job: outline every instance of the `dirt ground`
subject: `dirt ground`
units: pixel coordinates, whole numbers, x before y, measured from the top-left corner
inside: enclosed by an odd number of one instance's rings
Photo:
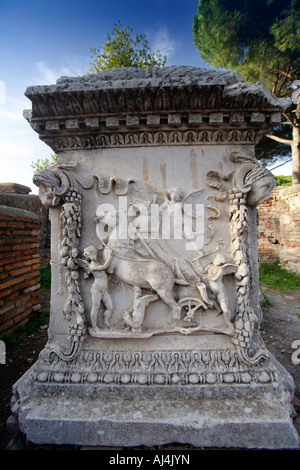
[[[276,290],[264,288],[262,285],[261,290],[266,296],[269,301],[268,305],[263,311],[263,320],[261,324],[261,335],[265,343],[267,348],[274,356],[286,369],[290,373],[294,380],[295,384],[295,394],[300,400],[300,364],[295,364],[292,356],[296,351],[300,349],[299,345],[296,350],[292,346],[295,341],[300,341],[300,292],[295,291],[287,294],[284,294]],[[300,360],[300,352],[296,354]]]
[[[267,296],[269,303],[263,313],[263,320],[261,324],[261,334],[267,348],[292,376],[295,383],[295,395],[293,401],[296,414],[294,422],[300,436],[300,364],[293,363],[292,354],[296,352],[292,345],[296,340],[300,341],[300,292],[292,292],[288,294],[283,294],[276,290],[267,289],[261,286],[261,291]],[[11,391],[13,385],[37,359],[39,353],[47,342],[47,330],[42,329],[27,338],[23,343],[7,353],[6,364],[0,364],[0,449],[25,450],[35,450],[39,447],[25,441],[24,436],[17,434],[14,428],[5,424],[11,413],[10,409]],[[42,297],[42,308],[49,308],[49,291],[44,291]],[[300,358],[300,352],[297,357]]]

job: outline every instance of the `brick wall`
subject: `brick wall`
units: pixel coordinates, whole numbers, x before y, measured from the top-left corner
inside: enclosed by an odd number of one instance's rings
[[[259,244],[258,250],[261,263],[272,263],[278,260],[283,268],[300,274],[300,185],[296,185],[289,187],[274,187],[270,198],[262,204],[258,206],[259,218],[258,232],[259,232],[258,240]]]
[[[17,208],[0,205],[0,335],[24,320],[33,312],[40,309],[39,258],[39,247],[40,221],[39,217],[36,213]]]
[[[15,183],[0,183],[0,205],[18,208],[33,212],[39,216],[40,222],[40,268],[49,266],[50,260],[50,223],[48,210],[42,206],[39,196],[34,194],[28,194],[31,192],[31,188]]]

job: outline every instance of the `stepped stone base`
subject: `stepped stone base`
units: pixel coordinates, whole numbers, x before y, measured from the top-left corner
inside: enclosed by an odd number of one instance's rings
[[[280,383],[253,388],[249,385],[232,385],[228,384],[193,386],[141,386],[137,385],[123,386],[90,386],[78,384],[61,385],[38,385],[31,380],[32,376],[30,369],[15,385],[15,403],[13,410],[18,419],[21,431],[26,435],[28,440],[36,444],[67,444],[87,446],[151,446],[175,443],[192,445],[196,447],[237,448],[293,449],[299,447],[299,437],[292,423],[289,390],[292,380],[288,373],[278,364],[280,371]]]

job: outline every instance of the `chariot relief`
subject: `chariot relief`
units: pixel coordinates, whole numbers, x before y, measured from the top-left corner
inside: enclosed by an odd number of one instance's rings
[[[232,151],[228,160],[231,171],[223,173],[211,169],[202,175],[203,187],[188,192],[178,186],[158,189],[148,179],[143,183],[133,176],[125,180],[119,177],[106,175],[93,175],[87,184],[77,173],[77,165],[71,161],[35,175],[35,183],[40,187],[40,196],[46,206],[60,206],[60,218],[62,226],[59,255],[60,271],[68,290],[68,297],[63,310],[67,318],[76,319],[70,326],[72,345],[77,344],[71,355],[78,351],[87,335],[97,338],[148,338],[155,335],[170,334],[188,335],[206,333],[226,335],[233,341],[244,360],[251,360],[247,352],[259,321],[250,303],[250,287],[251,255],[248,244],[249,210],[263,199],[267,198],[274,185],[273,177],[268,170],[262,169],[251,155]],[[82,201],[89,198],[89,191],[97,192],[93,212],[83,214]],[[86,225],[89,231],[81,237]],[[77,334],[79,340],[73,341]]]

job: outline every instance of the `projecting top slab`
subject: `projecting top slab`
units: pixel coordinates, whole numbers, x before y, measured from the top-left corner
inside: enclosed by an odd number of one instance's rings
[[[183,88],[194,87],[214,87],[218,86],[224,89],[223,97],[226,101],[222,106],[229,107],[235,103],[238,107],[245,108],[247,104],[253,107],[253,103],[249,99],[245,102],[240,98],[246,95],[244,94],[257,96],[255,106],[260,107],[282,109],[287,106],[289,101],[277,98],[260,82],[254,85],[246,84],[241,76],[236,73],[228,71],[220,71],[188,66],[172,66],[161,69],[153,68],[143,69],[135,67],[111,69],[99,73],[75,77],[62,77],[53,85],[32,86],[27,88],[25,95],[30,99],[36,95],[69,93],[91,91],[145,88],[143,89],[177,87]],[[189,107],[189,95],[184,101],[185,107]],[[202,108],[204,103],[200,102],[197,107]],[[181,107],[179,104],[177,98],[177,107]]]
[[[135,87],[163,86],[174,85],[178,86],[197,85],[228,85],[243,82],[242,77],[233,72],[226,72],[187,66],[174,66],[161,69],[153,68],[142,69],[137,67],[119,68],[106,70],[102,72],[78,77],[62,77],[57,80],[56,85],[28,87],[26,94],[39,92],[68,91],[78,91],[88,89],[93,89]]]

